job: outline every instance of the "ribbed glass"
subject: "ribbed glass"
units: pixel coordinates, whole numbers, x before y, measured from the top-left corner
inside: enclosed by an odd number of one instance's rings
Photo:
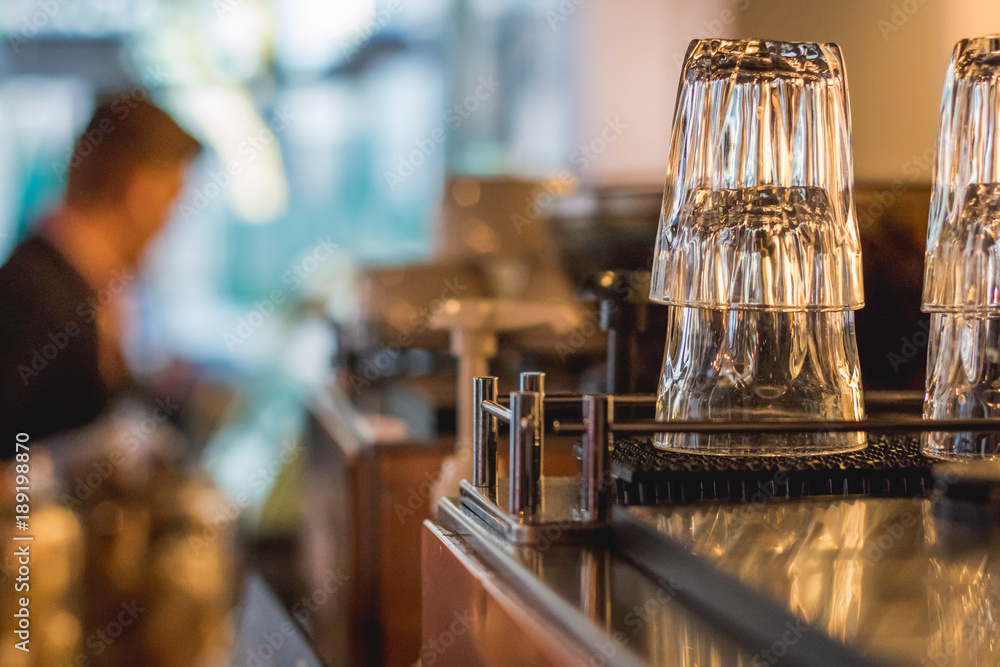
[[[986,312],[1000,310],[1000,142],[1000,35],[959,41],[953,52],[942,97],[932,198],[928,226],[923,302],[924,312]]]
[[[1000,318],[946,313],[936,313],[931,316],[931,327],[929,332],[927,377],[924,407],[924,418],[1000,418]],[[993,432],[931,432],[924,435],[923,449],[926,454],[939,458],[952,459],[975,458],[1000,458],[1000,434]]]
[[[671,308],[657,408],[657,420],[672,421],[677,419],[744,421],[783,419],[859,420],[864,416],[853,311],[813,312],[772,312],[757,310],[724,310],[679,307]],[[660,434],[654,442],[664,448],[710,454],[796,455],[840,452],[863,448],[866,442],[862,433],[829,433],[821,434],[713,435],[687,434]]]
[[[860,249],[854,211],[851,139],[847,91],[839,48],[831,44],[784,43],[758,40],[705,40],[692,42],[684,67],[673,129],[661,221],[656,243],[650,299],[672,306],[656,412],[659,420],[863,419],[863,406],[852,310],[863,306]],[[658,447],[707,454],[798,455],[850,451],[866,445],[862,433],[763,434],[759,436],[660,434],[653,441]]]
[[[787,43],[758,40],[702,40],[691,43],[683,69],[670,150],[662,212],[653,265],[650,299],[665,304],[718,308],[762,308],[772,310],[828,310],[857,309],[863,306],[860,249],[853,199],[851,137],[847,90],[839,48],[832,44]]]
[[[924,418],[1000,418],[1000,34],[957,42],[954,50],[943,91],[928,229],[922,310],[932,313],[928,350]],[[1000,458],[1000,435],[989,433],[940,433],[925,434],[923,452],[940,459]]]

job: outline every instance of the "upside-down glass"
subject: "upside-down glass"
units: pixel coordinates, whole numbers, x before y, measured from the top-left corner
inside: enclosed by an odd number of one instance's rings
[[[957,42],[953,53],[942,97],[927,242],[922,310],[932,313],[928,349],[924,418],[1000,418],[1000,134],[1000,34]],[[1000,457],[1000,435],[993,433],[934,433],[925,434],[923,448],[928,455],[951,459]]]
[[[687,51],[676,108],[662,212],[653,264],[651,300],[672,307],[657,405],[658,420],[862,419],[863,407],[853,312],[863,306],[860,246],[855,218],[849,104],[841,54],[837,45],[746,40],[695,40]],[[865,446],[863,433],[819,433],[759,436],[664,434],[654,440],[658,447],[709,454],[799,455],[851,451]]]

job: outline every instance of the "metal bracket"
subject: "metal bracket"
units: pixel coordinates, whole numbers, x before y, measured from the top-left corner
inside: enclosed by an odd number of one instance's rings
[[[473,381],[474,404],[473,413],[473,480],[461,483],[461,506],[482,522],[514,543],[533,543],[543,540],[574,541],[578,539],[591,539],[608,526],[614,481],[610,473],[610,424],[613,413],[613,397],[604,395],[587,395],[580,401],[586,430],[582,438],[582,471],[580,475],[569,477],[543,477],[545,425],[545,373],[522,373],[520,380],[520,391],[510,393],[509,408],[498,403],[498,382],[496,377],[476,377]],[[498,430],[501,422],[509,425],[510,468],[505,489],[498,475]]]

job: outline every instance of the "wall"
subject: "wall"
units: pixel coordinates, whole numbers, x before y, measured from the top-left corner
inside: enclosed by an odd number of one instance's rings
[[[928,180],[943,81],[952,48],[957,39],[1000,31],[1000,4],[994,0],[846,0],[838,2],[816,2],[808,0],[713,0],[695,3],[684,0],[583,0],[572,20],[582,20],[580,53],[584,72],[580,144],[585,144],[601,134],[608,118],[620,117],[628,127],[583,171],[586,181],[655,181],[662,180],[681,59],[689,41],[697,37],[757,37],[796,41],[833,41],[841,45],[845,57],[852,108],[856,177],[858,181]]]

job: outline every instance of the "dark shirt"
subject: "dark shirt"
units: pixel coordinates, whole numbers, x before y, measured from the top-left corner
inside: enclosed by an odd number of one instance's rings
[[[109,404],[110,394],[101,377],[98,365],[97,303],[94,290],[49,242],[40,237],[30,237],[18,246],[0,270],[0,433],[4,439],[3,451],[6,457],[12,456],[15,433],[24,432],[34,439],[88,424]]]

